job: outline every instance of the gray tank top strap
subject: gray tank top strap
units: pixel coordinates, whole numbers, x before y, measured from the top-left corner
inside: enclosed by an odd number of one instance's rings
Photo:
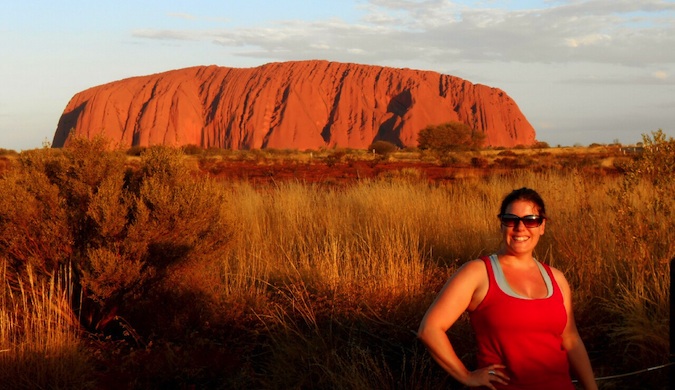
[[[498,257],[495,253],[489,256],[494,276],[499,288],[506,294],[514,298],[527,299],[533,299],[531,298],[525,297],[518,294],[511,288],[506,279],[502,268],[498,260]],[[535,259],[537,265],[544,280],[548,292],[546,298],[553,296],[553,285],[550,277],[543,265]]]

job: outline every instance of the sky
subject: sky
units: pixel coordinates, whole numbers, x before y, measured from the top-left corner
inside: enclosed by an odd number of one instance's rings
[[[112,81],[192,66],[254,67],[272,62],[314,59],[434,71],[502,89],[513,98],[536,131],[538,140],[557,146],[640,142],[643,134],[662,129],[668,137],[675,137],[675,0],[495,0],[473,1],[422,0],[189,0],[44,1],[2,1],[0,11],[0,148],[19,151],[43,147],[51,142],[59,119],[69,100],[80,91]]]

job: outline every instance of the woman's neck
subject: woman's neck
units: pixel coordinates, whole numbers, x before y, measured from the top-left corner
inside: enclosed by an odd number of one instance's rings
[[[504,249],[500,249],[497,253],[500,263],[509,267],[528,268],[537,264],[531,252],[520,254],[509,253]]]

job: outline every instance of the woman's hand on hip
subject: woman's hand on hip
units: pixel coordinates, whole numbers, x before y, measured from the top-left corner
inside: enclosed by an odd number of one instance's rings
[[[506,366],[498,364],[493,364],[488,366],[471,372],[466,384],[470,387],[475,387],[484,386],[492,390],[497,390],[492,383],[508,384],[509,378],[502,370]]]

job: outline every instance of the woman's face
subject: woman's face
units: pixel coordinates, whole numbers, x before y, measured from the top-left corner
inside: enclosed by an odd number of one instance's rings
[[[538,242],[540,237],[544,234],[545,228],[545,219],[540,226],[531,228],[526,228],[521,220],[513,227],[508,227],[501,224],[501,230],[506,251],[508,254],[517,255],[532,253]],[[504,214],[512,214],[522,218],[529,215],[539,215],[536,205],[528,201],[517,200],[508,205]]]

